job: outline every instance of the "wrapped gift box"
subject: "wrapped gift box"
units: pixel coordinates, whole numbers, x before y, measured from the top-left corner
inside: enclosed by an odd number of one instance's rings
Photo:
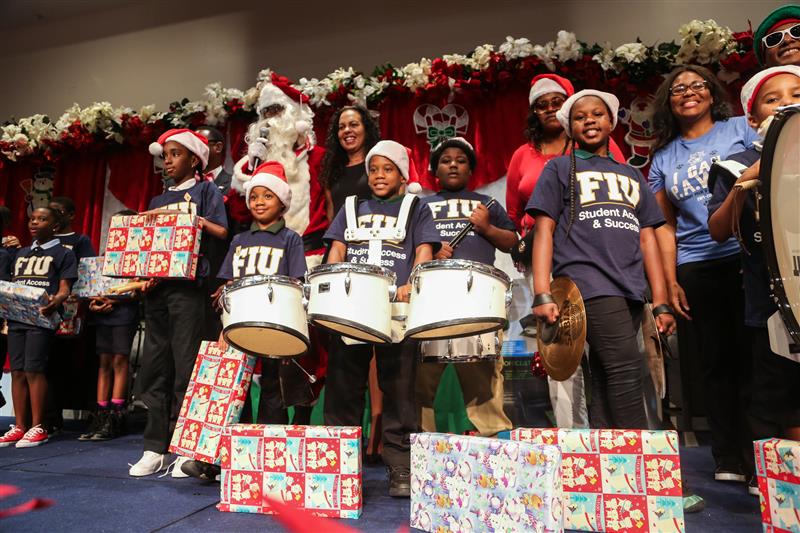
[[[224,427],[220,452],[222,472],[220,485],[221,501],[217,506],[221,511],[272,514],[265,498],[275,499],[318,516],[358,519],[362,510],[361,427],[353,427],[257,425],[253,424],[238,424]]]
[[[126,281],[102,275],[103,269],[104,257],[86,257],[81,259],[78,266],[78,278],[73,287],[72,292],[80,298],[89,298],[110,295],[110,289],[126,283]]]
[[[411,527],[429,531],[513,531],[550,532],[563,531],[562,516],[561,456],[556,447],[503,440],[434,433],[411,434]]]
[[[684,532],[684,525],[680,463],[677,432],[671,431],[572,429],[537,429],[520,428],[511,431],[511,439],[539,444],[557,445],[561,450],[564,498],[564,527],[568,529],[603,532]]]
[[[227,351],[222,351],[218,343],[203,341],[200,348],[169,447],[169,451],[184,456],[210,463],[219,464],[219,446],[223,427],[238,422],[246,402],[256,358],[229,347]]]
[[[145,277],[195,279],[201,238],[197,216],[185,214],[150,214],[146,215],[115,216],[111,219],[103,265],[102,274],[111,277]]]
[[[800,533],[800,442],[774,438],[754,442],[756,472],[759,489],[763,529],[764,533]]]
[[[48,317],[42,316],[39,309],[47,304],[48,298],[45,289],[10,282],[0,281],[0,317],[49,329],[56,329],[61,321],[60,313],[55,312]]]

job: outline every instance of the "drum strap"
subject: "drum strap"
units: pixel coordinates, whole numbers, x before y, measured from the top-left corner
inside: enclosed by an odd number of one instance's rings
[[[738,162],[731,160],[724,160],[722,161],[717,161],[715,164],[721,167],[732,175],[738,178],[748,167]]]
[[[397,220],[394,226],[377,228],[359,228],[357,220],[357,195],[348,196],[345,201],[345,213],[347,225],[344,236],[347,242],[362,241],[369,241],[368,264],[381,265],[382,241],[402,241],[406,238],[407,229],[410,223],[410,215],[418,200],[417,196],[406,194],[402,201]]]

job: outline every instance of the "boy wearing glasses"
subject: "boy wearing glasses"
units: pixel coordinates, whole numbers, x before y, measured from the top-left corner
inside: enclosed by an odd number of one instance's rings
[[[761,67],[770,67],[792,65],[800,65],[800,5],[786,5],[775,10],[766,17],[759,26],[754,34],[754,51]]]

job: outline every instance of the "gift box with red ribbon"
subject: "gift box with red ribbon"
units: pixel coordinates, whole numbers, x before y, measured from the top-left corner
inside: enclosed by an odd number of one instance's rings
[[[221,434],[224,426],[238,422],[246,402],[256,358],[229,347],[224,352],[216,342],[203,341],[200,348],[169,447],[169,451],[179,455],[206,462],[219,464],[219,451]]]
[[[303,509],[317,516],[358,519],[362,511],[361,427],[299,426],[238,424],[224,427],[220,450],[222,472],[220,488],[221,500],[217,507],[222,511],[274,514],[267,499],[279,500],[292,507]]]
[[[564,528],[598,532],[684,532],[684,524],[681,475],[677,433],[673,431],[520,428],[511,431],[511,439],[539,444],[557,445],[561,451],[564,498]]]
[[[112,217],[109,230],[103,265],[102,275],[113,277],[145,277],[187,279],[195,279],[199,255],[201,236],[197,216],[185,214],[145,214],[141,215],[119,215]]]
[[[774,438],[754,442],[756,472],[759,490],[763,529],[764,533],[800,533],[800,442],[789,440]]]

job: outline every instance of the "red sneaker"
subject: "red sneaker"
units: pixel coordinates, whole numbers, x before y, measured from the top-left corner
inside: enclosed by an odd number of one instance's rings
[[[0,447],[7,447],[13,445],[22,439],[25,433],[22,429],[15,425],[11,425],[9,430],[0,438]]]
[[[36,425],[27,431],[21,439],[16,444],[16,448],[24,448],[37,446],[46,443],[48,440],[48,432],[42,428],[41,425]]]

